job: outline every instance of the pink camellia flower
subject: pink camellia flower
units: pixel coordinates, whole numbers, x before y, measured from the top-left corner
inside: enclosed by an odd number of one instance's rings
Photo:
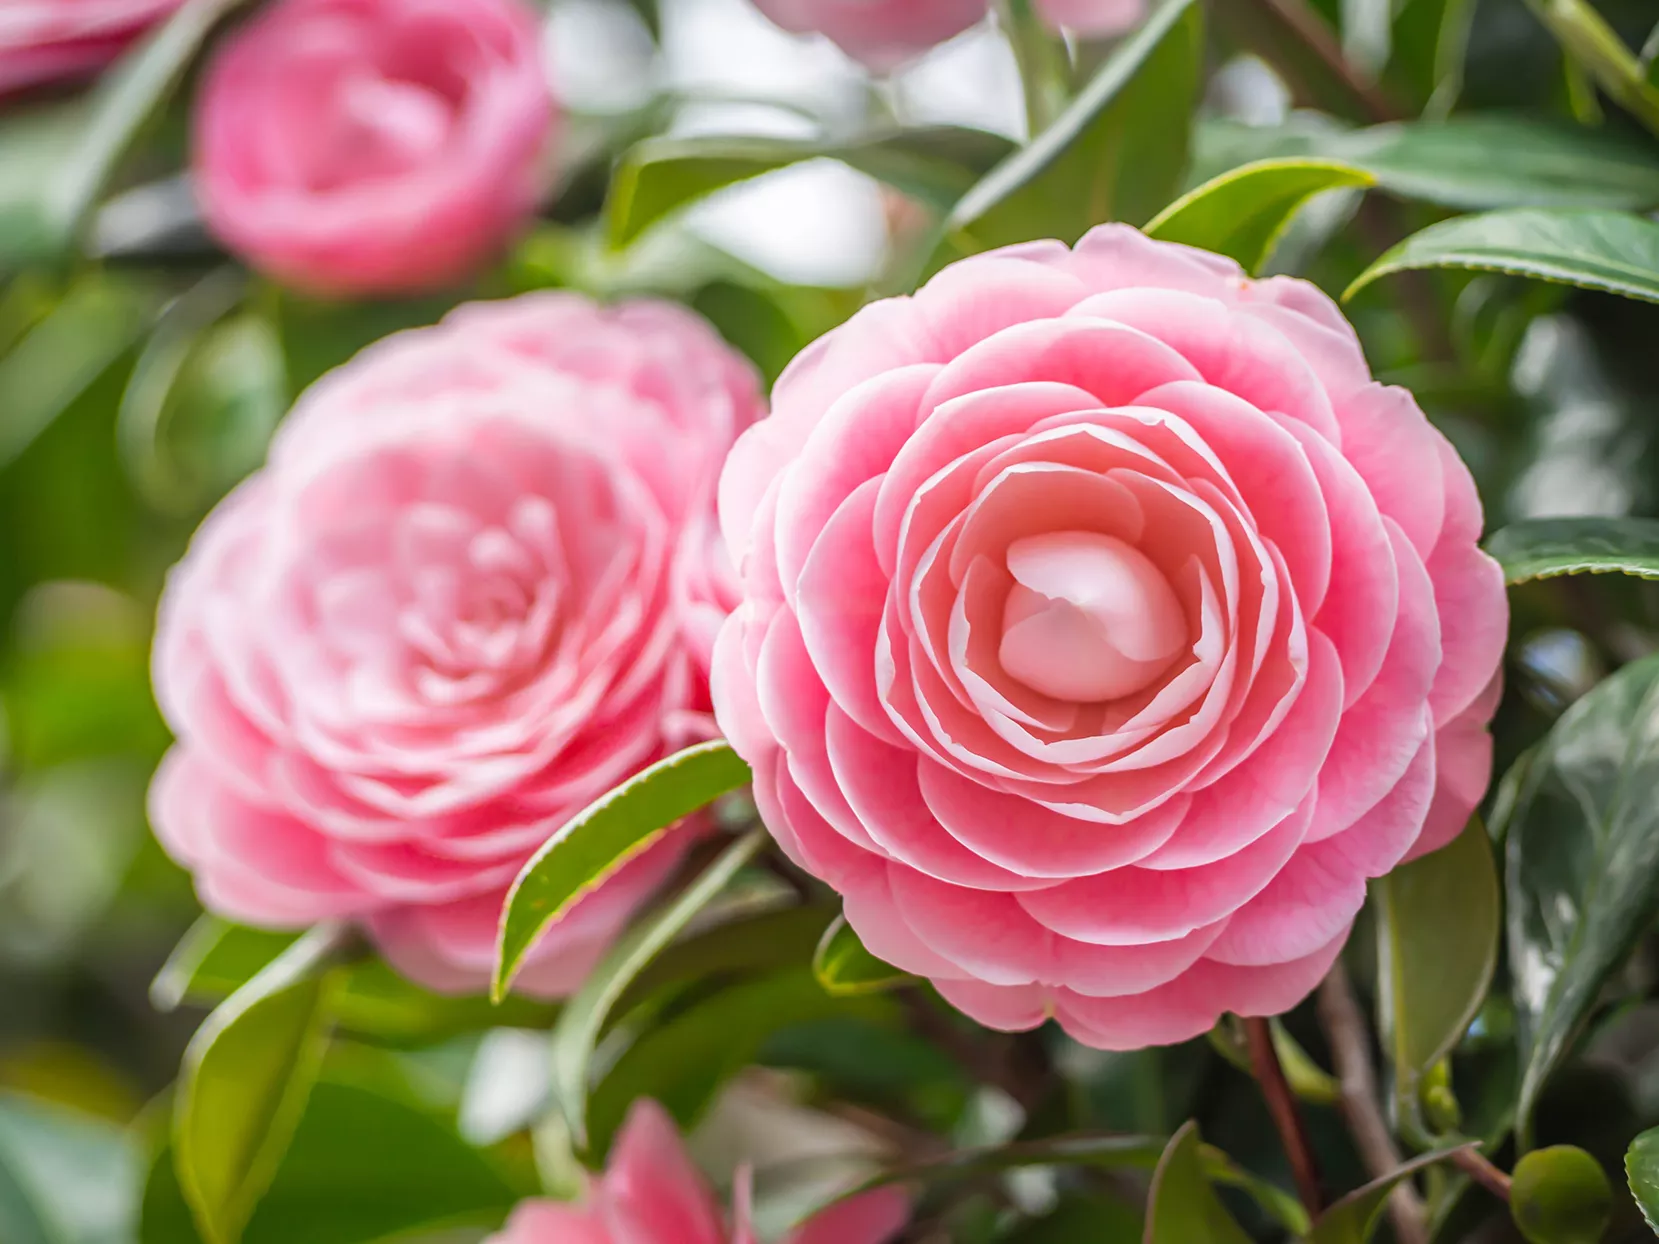
[[[1035,8],[1050,25],[1071,30],[1085,37],[1101,37],[1121,34],[1138,24],[1145,15],[1147,0],[1035,0]]]
[[[182,5],[183,0],[9,0],[0,7],[0,96],[20,89],[82,76],[98,70],[119,55],[137,35]]]
[[[594,1182],[584,1204],[572,1205],[543,1201],[526,1202],[517,1209],[508,1224],[489,1244],[756,1244],[750,1220],[748,1174],[740,1171],[732,1223],[728,1226],[705,1181],[689,1159],[669,1117],[654,1101],[637,1101],[617,1139],[606,1174]],[[888,1244],[904,1226],[909,1216],[908,1198],[897,1189],[883,1189],[847,1200],[818,1215],[789,1236],[785,1244]]]
[[[163,594],[155,656],[156,696],[179,738],[152,786],[151,820],[170,854],[194,872],[203,903],[226,917],[261,926],[291,928],[329,917],[361,920],[394,964],[435,989],[478,989],[488,978],[502,896],[521,865],[574,813],[696,733],[709,708],[675,588],[675,560],[708,556],[707,529],[720,462],[736,436],[761,410],[753,371],[689,311],[647,301],[605,310],[573,295],[546,294],[462,307],[438,327],[397,334],[312,387],[276,436],[267,466],[238,488],[205,522]],[[521,980],[534,993],[569,991],[688,845],[683,832],[630,865],[552,928]]]
[[[523,0],[280,0],[231,39],[210,67],[195,117],[195,174],[201,206],[213,233],[257,267],[300,288],[330,294],[400,293],[448,284],[464,277],[504,243],[535,209],[554,112],[543,65],[537,15]]]
[[[912,298],[876,302],[805,352],[776,386],[773,416],[740,439],[721,480],[721,521],[743,580],[744,601],[720,634],[713,673],[717,720],[756,773],[756,802],[785,851],[844,895],[846,917],[876,955],[931,979],[950,1002],[993,1028],[1028,1029],[1052,1015],[1081,1042],[1108,1049],[1177,1042],[1206,1030],[1221,1013],[1283,1013],[1306,995],[1337,957],[1372,878],[1455,837],[1486,788],[1507,607],[1501,572],[1478,548],[1482,510],[1468,470],[1406,392],[1375,383],[1351,328],[1328,298],[1301,280],[1249,281],[1232,261],[1107,225],[1071,249],[1053,241],[1011,247],[950,266]]]
[[[888,70],[983,21],[987,11],[986,0],[755,0],[762,12],[784,29],[799,33],[821,33],[856,59],[877,70]]]

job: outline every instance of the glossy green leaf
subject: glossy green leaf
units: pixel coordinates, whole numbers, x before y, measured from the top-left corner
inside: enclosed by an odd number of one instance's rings
[[[1307,1238],[1306,1244],[1366,1244],[1371,1238],[1390,1195],[1402,1181],[1458,1152],[1477,1147],[1472,1145],[1464,1145],[1423,1155],[1404,1163],[1389,1175],[1366,1185],[1338,1200],[1323,1213]]]
[[[1659,1235],[1659,1127],[1644,1132],[1631,1143],[1627,1152],[1625,1163],[1628,1186],[1650,1229]]]
[[[1185,195],[1160,213],[1145,229],[1149,236],[1202,248],[1232,257],[1253,274],[1261,269],[1302,207],[1313,197],[1333,189],[1367,187],[1375,183],[1372,173],[1334,160],[1298,158],[1263,160],[1238,168]]]
[[[1652,579],[1659,578],[1659,520],[1623,517],[1569,517],[1518,521],[1496,532],[1486,540],[1485,550],[1502,565],[1507,580],[1511,585],[1568,575],[1614,573]]]
[[[492,996],[502,998],[541,934],[584,896],[660,840],[684,817],[709,805],[723,795],[747,785],[752,776],[748,767],[723,740],[691,747],[648,768],[571,819],[524,867],[510,889],[503,910]]]
[[[730,185],[810,159],[835,158],[944,212],[949,210],[979,179],[1011,152],[1011,142],[986,131],[944,126],[879,132],[845,144],[749,136],[652,137],[636,145],[623,158],[614,175],[606,210],[610,244],[624,246],[662,218]]]
[[[1588,0],[1527,0],[1530,6],[1560,43],[1569,57],[1597,82],[1603,91],[1649,128],[1659,135],[1659,88],[1652,84],[1640,59]]]
[[[1652,797],[1659,780],[1659,657],[1627,665],[1574,703],[1527,760],[1517,779],[1506,779],[1514,798],[1500,801],[1496,830],[1505,843],[1508,950],[1523,1069],[1516,1125],[1524,1148],[1530,1137],[1531,1116],[1547,1079],[1566,1056],[1606,985],[1659,910],[1659,802]]]
[[[1599,291],[1645,301],[1659,301],[1659,225],[1639,216],[1604,210],[1517,209],[1455,218],[1430,227],[1410,237],[1383,255],[1348,288],[1345,299],[1385,276],[1413,269],[1448,268],[1498,272]]]
[[[1113,220],[1142,224],[1167,204],[1180,184],[1190,141],[1190,117],[1197,98],[1203,26],[1198,0],[1164,0],[1142,27],[1115,52],[1055,122],[990,173],[959,202],[947,222],[946,258],[1036,237],[1054,237],[1073,243],[1094,225]]]
[[[614,945],[565,1007],[552,1036],[552,1093],[579,1147],[587,1146],[587,1107],[591,1066],[596,1046],[612,1010],[638,976],[733,879],[759,853],[767,841],[765,832],[757,829],[732,842],[716,860],[684,890],[637,925]]]
[[[1144,1244],[1249,1244],[1250,1238],[1221,1203],[1206,1171],[1197,1122],[1188,1122],[1171,1139],[1156,1167],[1149,1195]]]
[[[329,997],[338,980],[327,968],[344,939],[340,929],[321,925],[291,947],[210,1015],[192,1040],[183,1060],[175,1104],[173,1144],[180,1183],[206,1244],[237,1244],[254,1208],[271,1181],[293,1135],[318,1072],[326,1044]]]
[[[1489,836],[1478,817],[1447,847],[1400,867],[1375,883],[1379,999],[1378,1018],[1384,1049],[1393,1065],[1397,1108],[1401,1122],[1421,1125],[1421,1098],[1425,1076],[1454,1049],[1483,1004],[1497,966],[1502,918],[1500,884]]]
[[[880,992],[901,986],[915,979],[908,974],[886,963],[870,953],[844,917],[838,917],[825,931],[815,950],[812,963],[814,973],[822,989],[831,995],[850,996]]]
[[[1582,1149],[1564,1144],[1533,1151],[1520,1158],[1513,1170],[1510,1203],[1511,1215],[1519,1231],[1532,1244],[1600,1244],[1610,1220],[1613,1206],[1613,1191],[1608,1177],[1596,1159]]]
[[[59,1106],[0,1091],[0,1239],[7,1244],[122,1244],[131,1239],[138,1215],[141,1160],[130,1135],[114,1125]]]

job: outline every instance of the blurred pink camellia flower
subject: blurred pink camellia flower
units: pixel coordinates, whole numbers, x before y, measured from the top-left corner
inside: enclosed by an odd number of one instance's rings
[[[198,196],[212,232],[251,264],[283,281],[312,292],[341,295],[404,293],[457,282],[498,250],[535,210],[555,111],[545,75],[537,14],[522,0],[279,0],[232,37],[212,62],[197,105],[194,167]]]
[[[705,1181],[689,1159],[669,1117],[654,1101],[637,1101],[615,1143],[607,1172],[594,1182],[584,1203],[572,1205],[546,1201],[524,1202],[505,1227],[489,1244],[756,1244],[750,1220],[748,1174],[740,1171],[732,1222],[728,1225]],[[888,1244],[904,1226],[909,1216],[908,1198],[896,1189],[882,1189],[842,1202],[820,1214],[789,1236],[785,1244]]]
[[[135,37],[179,7],[184,0],[8,0],[0,6],[0,94],[84,75],[96,71],[118,56]]]
[[[762,408],[754,373],[700,318],[669,304],[638,302],[604,309],[574,295],[546,294],[461,307],[437,327],[398,334],[372,347],[304,394],[273,443],[268,463],[209,515],[163,593],[154,661],[156,695],[178,738],[152,786],[151,819],[169,853],[193,872],[204,904],[225,917],[265,927],[298,927],[325,918],[360,919],[394,965],[438,990],[478,989],[488,980],[503,892],[526,859],[576,811],[708,726],[707,692],[675,580],[707,576],[674,562],[708,556],[715,479],[727,448]],[[553,995],[573,989],[636,906],[674,866],[688,841],[680,832],[585,899],[545,938],[520,981],[528,991]]]
[[[754,0],[763,12],[786,31],[823,34],[849,55],[878,71],[887,71],[974,26],[987,15],[987,0]],[[1034,0],[1037,11],[1051,26],[1069,28],[1088,38],[1122,33],[1141,19],[1147,0]]]
[[[1486,790],[1507,608],[1502,572],[1479,548],[1483,512],[1469,471],[1407,392],[1374,382],[1353,330],[1325,294],[1298,279],[1249,280],[1231,260],[1106,225],[1071,248],[1054,241],[1014,246],[951,265],[914,296],[875,303],[801,354],[775,387],[773,415],[740,439],[722,476],[720,510],[745,599],[719,635],[713,676],[717,720],[756,773],[756,803],[786,852],[842,893],[846,918],[876,955],[932,981],[960,1009],[991,1027],[1027,1030],[1054,1016],[1077,1040],[1109,1050],[1178,1042],[1205,1032],[1222,1013],[1280,1014],[1304,998],[1336,959],[1373,878],[1455,837]]]

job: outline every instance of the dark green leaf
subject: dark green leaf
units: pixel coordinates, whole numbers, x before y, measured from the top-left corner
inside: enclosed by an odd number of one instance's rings
[[[1659,1235],[1659,1127],[1642,1133],[1630,1144],[1626,1157],[1626,1172],[1629,1187],[1650,1229]]]
[[[123,1244],[131,1238],[137,1217],[141,1157],[128,1133],[112,1124],[12,1093],[0,1093],[0,1239],[7,1244]]]
[[[173,1141],[180,1183],[207,1244],[236,1244],[254,1208],[272,1179],[294,1132],[319,1069],[326,1042],[329,997],[338,979],[325,969],[342,943],[343,934],[333,926],[320,926],[291,947],[210,1015],[189,1044],[181,1070],[175,1109]]]
[[[1375,178],[1365,170],[1333,160],[1299,158],[1265,160],[1236,169],[1191,192],[1169,206],[1145,227],[1149,237],[1186,244],[1230,256],[1252,273],[1258,272],[1271,256],[1278,242],[1303,206],[1314,196],[1335,189],[1374,185]]]
[[[1063,1198],[1053,1210],[1016,1228],[1010,1233],[999,1238],[998,1244],[1140,1244],[1143,1232],[1143,1214],[1125,1201],[1111,1196],[1074,1194]]]
[[[1659,804],[1651,795],[1659,781],[1659,657],[1628,664],[1572,705],[1526,763],[1496,828],[1505,841],[1509,959],[1524,1072],[1517,1107],[1517,1127],[1524,1144],[1530,1138],[1531,1116],[1547,1079],[1565,1057],[1604,988],[1659,909]]]
[[[901,1185],[929,1186],[969,1181],[1034,1167],[1076,1168],[1153,1171],[1165,1150],[1165,1142],[1146,1136],[1077,1134],[957,1151],[936,1159],[896,1167],[865,1183],[848,1195],[855,1195],[884,1186]]]
[[[1510,1208],[1516,1227],[1531,1244],[1599,1244],[1610,1221],[1613,1205],[1613,1191],[1608,1177],[1596,1159],[1582,1149],[1564,1145],[1536,1150],[1523,1156],[1513,1169]]]
[[[753,775],[727,743],[716,741],[689,748],[646,769],[574,817],[524,866],[507,896],[503,912],[492,996],[503,997],[526,957],[544,931],[582,897],[663,838],[682,818],[711,804],[721,796],[746,785]]]
[[[1406,239],[1381,257],[1348,288],[1345,299],[1384,276],[1412,269],[1449,268],[1498,272],[1606,292],[1634,299],[1659,302],[1659,225],[1635,215],[1603,210],[1517,209],[1456,218],[1432,226]]]
[[[634,146],[622,160],[613,178],[606,210],[611,245],[626,245],[663,217],[730,185],[815,157],[838,159],[942,211],[949,211],[978,179],[1008,155],[1013,145],[997,134],[955,127],[931,127],[876,133],[845,144],[745,136],[654,137]]]
[[[1485,826],[1475,817],[1451,845],[1402,867],[1375,883],[1379,993],[1378,1019],[1385,1050],[1393,1064],[1397,1106],[1402,1123],[1420,1123],[1422,1086],[1431,1069],[1451,1053],[1481,1007],[1496,968],[1501,930],[1501,897],[1497,869]]]
[[[903,985],[915,979],[908,974],[882,961],[868,951],[844,917],[838,917],[825,931],[813,955],[813,970],[822,989],[832,995],[853,996],[883,991]]]
[[[1601,89],[1655,133],[1659,135],[1659,89],[1648,81],[1645,66],[1588,0],[1528,0],[1529,4],[1555,36],[1571,60],[1594,79]]]
[[[614,945],[565,1007],[552,1036],[552,1092],[579,1147],[587,1144],[587,1105],[591,1064],[596,1044],[614,1007],[641,973],[730,882],[745,865],[757,855],[767,841],[764,831],[756,830],[735,841],[688,887],[636,926]]]
[[[1617,573],[1644,578],[1659,578],[1659,520],[1622,517],[1573,517],[1523,520],[1501,529],[1486,540],[1486,550],[1502,565],[1510,585],[1575,574]]]
[[[1157,1165],[1149,1195],[1144,1244],[1249,1244],[1250,1238],[1228,1212],[1216,1194],[1207,1173],[1197,1122],[1188,1122],[1171,1139]]]
[[[1458,1152],[1476,1147],[1467,1145],[1426,1154],[1406,1162],[1386,1177],[1372,1182],[1342,1198],[1324,1212],[1307,1238],[1306,1244],[1366,1244],[1370,1239],[1391,1193],[1402,1181]]]
[[[1073,243],[1094,225],[1113,220],[1142,224],[1169,202],[1178,187],[1188,154],[1191,114],[1197,98],[1203,22],[1198,0],[1165,0],[1141,28],[1119,48],[1055,122],[989,174],[959,202],[948,220],[946,246],[954,253],[965,254],[1013,242],[1052,237]]]
[[[1340,1086],[1337,1080],[1317,1064],[1288,1031],[1281,1020],[1274,1018],[1270,1023],[1274,1047],[1291,1089],[1302,1100],[1321,1105],[1333,1105],[1340,1099]],[[1225,1016],[1208,1034],[1211,1044],[1228,1062],[1247,1075],[1255,1074],[1242,1026],[1234,1016]]]

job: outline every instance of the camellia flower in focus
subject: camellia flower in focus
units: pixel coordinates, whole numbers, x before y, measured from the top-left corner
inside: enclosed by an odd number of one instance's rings
[[[310,389],[278,433],[267,464],[206,519],[163,594],[155,656],[156,695],[178,738],[152,786],[151,819],[165,847],[194,874],[205,906],[235,921],[288,928],[327,918],[359,919],[400,969],[437,989],[480,989],[489,977],[501,899],[519,868],[569,817],[647,764],[711,730],[698,640],[683,624],[699,598],[676,584],[709,581],[710,571],[674,564],[709,556],[715,478],[729,445],[761,409],[753,371],[698,318],[674,305],[644,302],[603,309],[571,294],[463,306],[439,326],[389,337]],[[686,830],[628,865],[551,929],[519,979],[533,993],[569,991],[689,844]]]
[[[305,290],[334,294],[401,293],[449,284],[464,277],[505,243],[535,210],[555,111],[545,76],[537,14],[522,0],[279,0],[233,37],[212,63],[197,106],[194,165],[198,196],[212,232],[256,267]]]
[[[179,7],[184,0],[10,0],[0,7],[0,95],[28,87],[79,77],[96,71],[118,56],[138,35]]]
[[[755,799],[785,851],[844,895],[846,917],[876,955],[931,980],[959,1008],[993,1028],[1027,1029],[1054,1015],[1079,1041],[1110,1049],[1191,1039],[1228,1011],[1252,1017],[1286,1011],[1307,995],[1337,957],[1372,879],[1456,836],[1486,789],[1507,608],[1501,571],[1478,547],[1482,510],[1468,470],[1406,392],[1374,382],[1354,333],[1331,300],[1301,280],[1249,281],[1232,261],[1108,225],[1070,249],[1057,242],[1020,245],[950,266],[913,297],[875,303],[807,350],[776,386],[773,415],[741,439],[721,479],[721,520],[743,583],[743,602],[719,636],[714,673],[718,722],[756,772]]]
[[[574,1205],[543,1201],[526,1202],[516,1210],[508,1226],[488,1244],[756,1244],[750,1220],[748,1174],[740,1171],[732,1221],[729,1228],[706,1183],[686,1154],[671,1120],[655,1101],[637,1101],[617,1139],[607,1172],[593,1183],[585,1203]],[[897,1236],[909,1217],[908,1198],[897,1189],[883,1189],[853,1198],[824,1211],[789,1236],[784,1244],[886,1244]]]

